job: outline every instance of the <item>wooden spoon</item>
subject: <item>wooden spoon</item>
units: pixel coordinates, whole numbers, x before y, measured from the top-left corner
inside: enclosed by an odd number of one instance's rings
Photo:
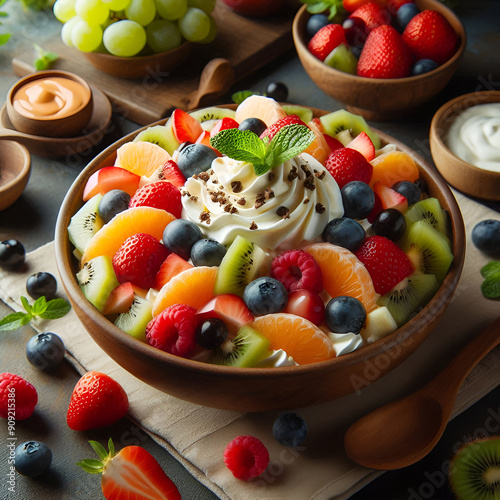
[[[346,453],[354,462],[369,468],[381,470],[391,470],[408,466],[420,460],[432,450],[442,435],[449,420],[457,393],[466,376],[484,356],[500,343],[500,317],[495,322],[488,326],[471,341],[445,368],[437,377],[413,394],[380,407],[360,419],[350,426],[345,435],[344,442]]]

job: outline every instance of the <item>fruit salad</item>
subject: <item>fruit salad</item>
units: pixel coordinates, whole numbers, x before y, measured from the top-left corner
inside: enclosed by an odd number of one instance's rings
[[[111,321],[128,335],[170,354],[202,362],[241,367],[272,367],[308,364],[332,359],[381,339],[409,321],[436,293],[453,261],[447,215],[437,199],[428,195],[413,158],[390,144],[382,144],[376,132],[359,116],[340,110],[315,118],[309,108],[281,105],[268,97],[250,96],[234,110],[212,107],[189,113],[177,108],[165,125],[151,126],[117,149],[113,163],[94,172],[85,184],[81,209],[73,216],[67,231],[81,268],[75,276],[86,298]]]

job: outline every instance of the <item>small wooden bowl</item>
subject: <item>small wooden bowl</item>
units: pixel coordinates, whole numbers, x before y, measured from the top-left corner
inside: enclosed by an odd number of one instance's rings
[[[346,104],[349,111],[361,115],[368,120],[383,121],[408,116],[409,112],[438,94],[448,83],[457,69],[461,57],[465,49],[466,43],[466,34],[463,26],[459,19],[452,11],[437,0],[416,0],[416,4],[420,10],[430,9],[440,12],[449,22],[459,36],[460,44],[457,51],[451,59],[431,72],[417,76],[395,79],[376,79],[361,77],[340,71],[328,66],[311,54],[307,48],[308,38],[306,30],[306,23],[310,16],[306,9],[306,5],[302,6],[295,17],[293,24],[293,38],[297,52],[303,66],[310,77],[326,94]]]
[[[101,71],[119,78],[131,79],[142,78],[149,75],[153,75],[162,72],[168,72],[174,69],[188,58],[195,46],[193,42],[184,42],[178,47],[166,52],[142,56],[126,57],[115,56],[110,54],[95,52],[85,52],[83,54],[92,65]]]
[[[431,123],[430,132],[430,148],[435,165],[446,181],[459,190],[474,197],[489,200],[500,201],[500,172],[489,171],[475,166],[454,155],[448,148],[446,142],[449,129],[459,114],[463,111],[475,105],[490,103],[500,103],[500,91],[483,91],[462,95],[444,104],[435,114]]]
[[[20,132],[35,136],[52,137],[72,137],[78,135],[86,127],[92,115],[93,107],[93,101],[92,90],[86,81],[79,76],[69,72],[58,70],[48,70],[31,74],[19,80],[9,91],[6,102],[6,106],[9,119],[15,128]],[[70,115],[61,117],[50,117],[31,118],[17,111],[13,104],[16,92],[22,87],[32,81],[52,78],[59,77],[74,81],[81,87],[83,103],[75,112]]]
[[[26,147],[14,141],[8,140],[0,140],[0,210],[4,210],[14,203],[21,195],[29,179],[31,171],[31,157]]]
[[[412,155],[418,165],[429,194],[436,197],[450,216],[454,261],[440,289],[427,305],[408,323],[379,341],[337,358],[315,364],[277,368],[241,368],[218,366],[178,357],[154,348],[124,333],[95,309],[85,298],[77,283],[75,275],[79,267],[73,255],[73,247],[69,240],[67,230],[71,217],[81,207],[83,190],[89,177],[100,168],[114,163],[117,149],[123,144],[132,140],[145,127],[121,139],[97,156],[81,173],[68,192],[59,212],[55,235],[56,261],[63,285],[78,317],[91,336],[107,354],[125,369],[149,385],[177,397],[197,404],[224,409],[242,411],[265,411],[290,409],[323,403],[344,396],[372,383],[382,377],[404,361],[429,335],[451,300],[461,275],[465,254],[465,231],[461,212],[449,187],[431,166],[409,148],[385,134],[380,134],[383,143],[393,142],[399,149]],[[325,113],[317,111],[315,117]],[[156,124],[164,124],[165,119]]]

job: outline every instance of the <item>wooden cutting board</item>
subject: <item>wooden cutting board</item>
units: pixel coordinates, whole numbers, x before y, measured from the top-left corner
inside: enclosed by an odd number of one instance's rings
[[[59,69],[76,73],[104,92],[112,102],[115,111],[142,125],[148,124],[169,115],[172,109],[178,107],[190,109],[215,103],[218,97],[228,91],[234,83],[275,59],[294,45],[291,32],[293,12],[262,18],[245,17],[237,14],[219,1],[213,13],[218,27],[218,33],[214,42],[205,46],[199,44],[188,60],[170,73],[149,75],[141,79],[131,80],[120,79],[102,72],[92,66],[82,53],[63,44],[59,34],[44,43],[44,49],[53,51],[59,55],[59,59],[54,63],[53,69]],[[34,71],[31,54],[24,53],[13,59],[13,69],[16,75],[23,76]],[[200,86],[200,80],[203,75],[204,84],[213,82],[214,63],[216,69],[215,79],[223,74],[212,93],[202,92],[201,99],[197,99],[196,93]]]

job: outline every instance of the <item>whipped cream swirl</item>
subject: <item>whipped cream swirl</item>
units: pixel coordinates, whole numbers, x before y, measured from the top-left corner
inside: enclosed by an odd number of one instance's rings
[[[323,165],[308,154],[303,153],[289,160],[260,176],[256,175],[252,164],[223,157],[214,160],[211,169],[188,179],[182,191],[183,217],[197,224],[205,235],[227,245],[231,243],[240,234],[267,251],[279,251],[296,247],[305,241],[314,241],[322,232],[327,223],[332,219],[343,216],[343,208],[340,190],[336,182]]]

